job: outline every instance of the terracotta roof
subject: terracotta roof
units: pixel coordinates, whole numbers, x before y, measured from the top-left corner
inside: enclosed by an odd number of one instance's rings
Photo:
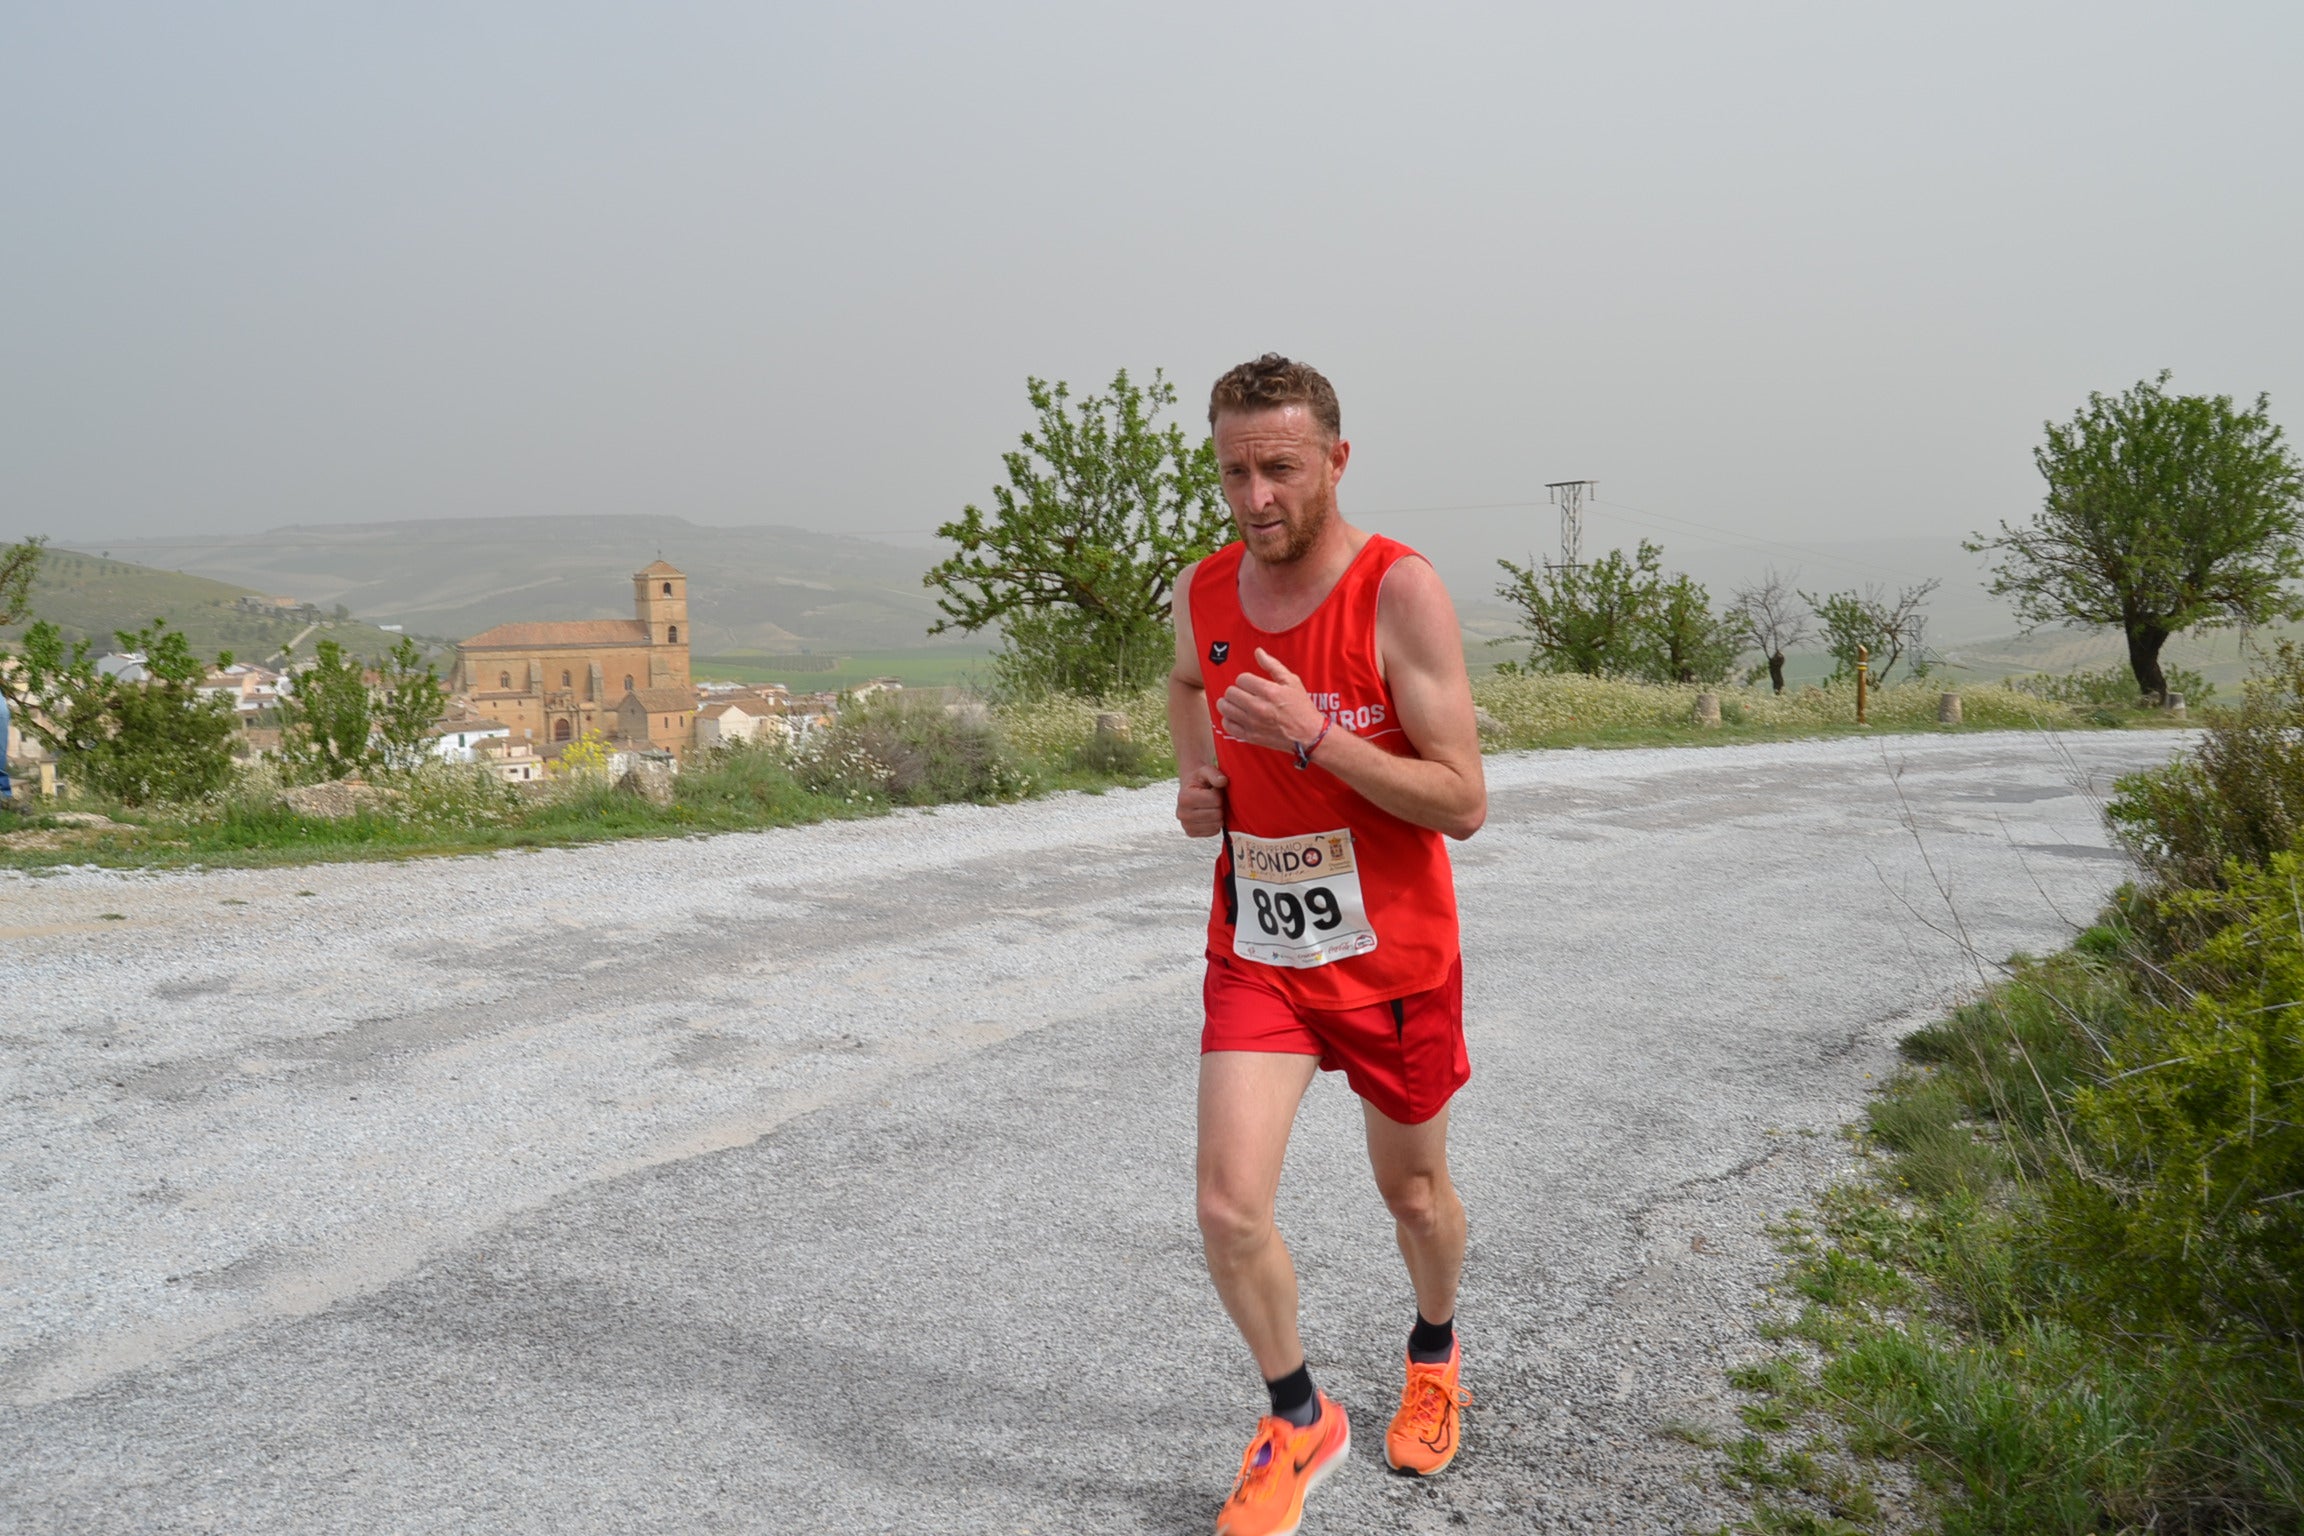
[[[704,706],[697,711],[698,718],[720,719],[731,713],[744,713],[730,703],[715,703]]]
[[[636,618],[568,621],[528,621],[498,625],[460,643],[460,648],[466,650],[647,645],[650,638],[647,626]]]
[[[635,574],[635,577],[649,577],[666,576],[681,577],[685,574],[677,568],[660,559]]]
[[[626,698],[637,698],[645,710],[651,713],[686,712],[695,709],[695,696],[693,690],[676,688],[644,688],[628,693]]]

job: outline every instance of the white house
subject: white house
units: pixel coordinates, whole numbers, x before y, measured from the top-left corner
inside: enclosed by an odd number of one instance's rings
[[[436,721],[428,730],[430,752],[444,762],[466,764],[478,762],[478,752],[483,741],[508,741],[511,728],[505,724],[479,717],[459,716]]]

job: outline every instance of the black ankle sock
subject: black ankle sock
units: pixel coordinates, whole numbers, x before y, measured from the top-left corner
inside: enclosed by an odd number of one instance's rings
[[[1409,1340],[1408,1351],[1411,1359],[1419,1363],[1432,1364],[1446,1363],[1455,1341],[1452,1317],[1440,1323],[1429,1322],[1419,1312]]]
[[[1270,1398],[1272,1415],[1286,1420],[1300,1428],[1316,1423],[1321,1412],[1317,1394],[1307,1365],[1301,1365],[1293,1372],[1280,1378],[1267,1380],[1266,1384]]]

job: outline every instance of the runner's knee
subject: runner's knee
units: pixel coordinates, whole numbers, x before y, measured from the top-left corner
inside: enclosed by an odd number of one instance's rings
[[[1269,1202],[1239,1196],[1215,1186],[1203,1186],[1199,1191],[1197,1207],[1198,1221],[1206,1246],[1217,1251],[1232,1251],[1257,1246],[1273,1230],[1274,1218]]]
[[[1444,1173],[1419,1171],[1380,1179],[1380,1191],[1388,1208],[1397,1221],[1417,1231],[1432,1231],[1440,1225],[1457,1201]]]

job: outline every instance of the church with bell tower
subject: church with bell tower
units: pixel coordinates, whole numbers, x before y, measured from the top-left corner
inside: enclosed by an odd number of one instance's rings
[[[468,711],[509,726],[515,739],[528,739],[547,757],[595,730],[621,747],[658,748],[685,757],[694,742],[695,691],[692,687],[686,577],[679,569],[660,559],[633,574],[634,618],[626,619],[516,622],[499,625],[460,643],[448,684],[451,695]]]

